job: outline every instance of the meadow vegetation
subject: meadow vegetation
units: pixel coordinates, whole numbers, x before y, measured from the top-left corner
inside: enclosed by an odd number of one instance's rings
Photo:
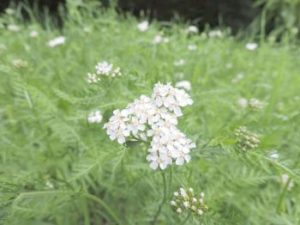
[[[131,16],[121,17],[112,10],[96,11],[93,6],[80,9],[71,8],[62,29],[53,28],[50,21],[43,26],[33,18],[30,22],[24,23],[18,19],[13,11],[1,17],[0,42],[0,210],[1,224],[12,225],[87,225],[91,224],[124,225],[164,224],[227,225],[300,225],[299,187],[300,173],[300,75],[300,51],[298,45],[287,42],[278,43],[273,39],[262,39],[255,45],[246,44],[256,41],[249,38],[238,40],[225,29],[190,33],[188,24],[161,23],[154,21],[143,31],[138,27],[139,21]],[[121,145],[109,138],[103,126],[110,118],[114,110],[123,108],[141,95],[150,96],[154,85],[159,82],[173,85],[182,80],[191,83],[191,89],[187,91],[194,103],[183,109],[183,116],[178,119],[178,126],[197,146],[191,152],[191,160],[183,165],[172,165],[163,170],[153,170],[146,159],[147,147],[144,142],[130,141]],[[174,194],[180,188],[193,188],[195,193],[205,193],[205,211],[202,216],[177,211],[170,203]],[[105,76],[96,82],[88,82],[87,74],[95,70],[95,64],[106,61],[120,68],[121,76]],[[89,114],[97,109],[100,113],[95,120],[88,119]],[[49,41],[61,36],[60,40],[51,45]],[[153,219],[161,205],[161,210],[154,224]]]

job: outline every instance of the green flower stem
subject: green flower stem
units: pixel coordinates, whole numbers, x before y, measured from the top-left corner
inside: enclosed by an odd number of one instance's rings
[[[188,213],[187,217],[186,217],[180,225],[185,225],[186,223],[189,219],[191,215],[191,213]]]
[[[87,198],[96,202],[104,208],[109,215],[116,223],[116,224],[121,225],[122,225],[122,224],[121,220],[120,220],[109,206],[101,199],[94,195],[88,193],[84,193],[83,196]]]
[[[162,202],[161,202],[155,215],[152,220],[151,225],[155,225],[157,221],[159,216],[161,213],[162,207],[165,203],[167,199],[167,187],[166,176],[164,171],[161,171],[163,183],[163,197]]]

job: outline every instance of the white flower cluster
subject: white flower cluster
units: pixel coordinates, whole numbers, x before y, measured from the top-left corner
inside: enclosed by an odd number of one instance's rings
[[[95,73],[88,73],[86,78],[88,83],[96,83],[100,81],[103,76],[109,77],[113,77],[122,76],[121,71],[119,67],[114,67],[114,65],[106,61],[104,61],[97,63],[97,65],[95,67]]]
[[[249,99],[249,100],[245,98],[241,98],[243,97],[239,98],[237,102],[240,107],[246,109],[244,108],[250,107],[248,108],[252,110],[253,111],[259,111],[263,109],[265,105],[266,104],[258,99],[254,98]]]
[[[168,43],[169,42],[169,38],[163,36],[159,34],[158,34],[154,37],[153,42],[155,44]]]
[[[149,26],[149,22],[147,21],[144,21],[140,22],[137,26],[137,27],[140,32],[144,32],[148,30]]]
[[[101,111],[98,110],[90,112],[87,118],[88,122],[92,124],[93,123],[101,123],[103,117],[101,113]]]
[[[184,211],[188,212],[192,212],[194,214],[201,216],[203,215],[205,211],[209,208],[205,205],[204,200],[204,194],[202,191],[199,196],[200,197],[195,196],[194,191],[192,188],[187,189],[181,188],[176,193],[175,191],[173,195],[173,199],[170,203],[174,210],[179,214],[183,213]]]
[[[189,95],[183,90],[174,88],[169,84],[164,85],[158,82],[154,87],[151,98],[143,95],[125,108],[121,110],[118,109],[113,112],[113,115],[104,126],[111,140],[116,140],[120,144],[126,143],[126,139],[135,139],[147,141],[149,137],[151,139],[147,159],[150,163],[150,167],[153,169],[165,169],[174,162],[178,166],[190,161],[190,150],[196,147],[194,143],[183,133],[176,127],[177,123],[177,118],[183,115],[181,109],[181,108],[192,104],[193,102]]]
[[[49,47],[53,48],[58,46],[61,45],[65,44],[66,38],[64,36],[60,36],[58,37],[57,37],[51,40],[47,43]]]
[[[258,44],[256,43],[247,43],[245,46],[246,49],[252,51],[256,50],[258,48]]]

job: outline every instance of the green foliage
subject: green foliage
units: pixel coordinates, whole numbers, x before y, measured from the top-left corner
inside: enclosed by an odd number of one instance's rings
[[[299,114],[299,91],[300,77],[299,52],[293,45],[262,42],[256,51],[246,50],[244,41],[237,42],[233,37],[206,38],[202,35],[187,36],[184,25],[174,24],[163,30],[155,21],[147,32],[141,33],[136,29],[137,21],[133,18],[122,19],[112,11],[98,12],[89,7],[69,16],[62,31],[48,28],[43,30],[34,20],[30,25],[19,24],[12,15],[1,18],[5,24],[17,23],[21,28],[19,32],[13,32],[1,27],[0,45],[6,45],[0,49],[0,208],[1,224],[10,225],[55,225],[121,224],[125,225],[150,224],[162,199],[163,190],[160,171],[151,171],[145,157],[147,153],[144,145],[122,146],[110,140],[100,124],[88,124],[86,117],[91,110],[100,109],[106,122],[115,108],[121,108],[141,94],[149,94],[157,81],[174,83],[184,79],[192,83],[191,95],[195,104],[186,108],[178,126],[198,144],[193,152],[191,162],[181,167],[172,167],[165,171],[168,184],[166,200],[171,200],[172,192],[182,186],[194,188],[197,193],[204,191],[208,211],[202,218],[190,217],[186,224],[225,225],[241,224],[250,225],[287,225],[300,223],[299,166]],[[122,68],[123,76],[113,80],[103,79],[99,84],[91,85],[85,81],[87,72],[92,71],[96,62],[107,60]],[[259,134],[262,139],[259,147],[248,152],[238,151],[233,131],[240,126],[247,126],[250,130]],[[169,205],[165,203],[156,224],[181,224],[185,219],[173,212]],[[239,97],[257,98],[267,103],[264,109],[256,112],[242,108],[236,103]],[[54,48],[47,47],[47,41],[62,34],[66,37],[66,44]],[[171,42],[158,45],[152,43],[154,36],[163,31]],[[28,67],[17,67],[12,63],[16,59],[28,61]],[[269,152],[275,149],[279,152],[279,160],[270,159]],[[173,62],[185,58],[186,64],[177,68]],[[289,174],[288,184],[281,181],[281,174]],[[189,43],[198,46],[196,51],[186,50]],[[28,35],[33,29],[40,34],[34,39]],[[245,75],[237,82],[232,82],[240,72]],[[294,187],[288,188],[289,181],[294,183]]]
[[[256,0],[255,4],[262,9],[261,14],[256,20],[255,25],[261,24],[261,29],[262,35],[270,31],[270,36],[273,38],[278,38],[284,39],[293,40],[297,37],[299,37],[300,25],[300,0]]]

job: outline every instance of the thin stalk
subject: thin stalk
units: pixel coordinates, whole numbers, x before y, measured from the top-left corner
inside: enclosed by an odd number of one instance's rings
[[[122,224],[121,220],[120,220],[109,206],[101,199],[94,195],[88,193],[84,193],[83,196],[87,198],[96,202],[103,207],[110,216],[118,225],[122,225]]]
[[[157,221],[159,216],[161,213],[162,207],[165,203],[167,199],[167,187],[166,176],[164,171],[161,171],[163,183],[163,197],[162,202],[161,202],[155,215],[152,220],[151,225],[155,225]]]
[[[291,178],[289,177],[280,195],[278,202],[276,211],[278,212],[276,213],[280,213],[282,208],[282,206],[284,199],[289,187],[291,180]]]
[[[180,225],[182,225],[186,224],[186,223],[190,217],[191,213],[188,213],[187,217],[186,217]]]

